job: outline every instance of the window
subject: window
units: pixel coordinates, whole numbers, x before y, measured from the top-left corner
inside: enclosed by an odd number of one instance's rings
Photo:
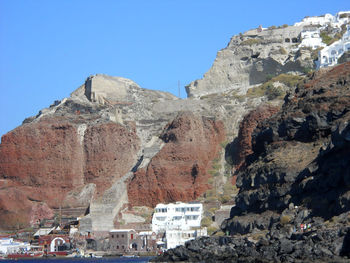
[[[117,245],[117,249],[119,249],[119,245]]]
[[[121,234],[121,238],[124,238],[124,234]]]
[[[119,238],[119,235],[117,233],[116,238]]]
[[[114,238],[114,235],[112,233],[111,237]]]

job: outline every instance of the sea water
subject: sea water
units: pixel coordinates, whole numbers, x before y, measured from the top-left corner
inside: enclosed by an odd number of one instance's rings
[[[9,262],[18,263],[32,263],[36,262],[43,263],[92,263],[96,262],[103,263],[124,263],[131,262],[138,263],[149,262],[149,260],[153,257],[145,257],[125,258],[121,257],[119,258],[113,257],[109,258],[110,257],[106,258],[49,258],[51,259],[44,258],[28,259],[6,260],[0,260],[0,262],[4,262],[5,263]]]

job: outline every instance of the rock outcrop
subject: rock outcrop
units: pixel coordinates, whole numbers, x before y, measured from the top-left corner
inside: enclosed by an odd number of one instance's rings
[[[11,218],[15,217],[28,222],[28,216],[37,203],[43,203],[52,208],[67,207],[88,207],[91,200],[101,195],[111,183],[119,179],[133,167],[139,146],[135,129],[129,128],[116,123],[109,122],[93,125],[75,124],[68,120],[55,117],[42,119],[37,122],[26,124],[3,136],[0,150],[1,198],[1,227],[11,226]],[[13,196],[10,203],[8,196]],[[20,203],[24,208],[17,208]]]
[[[186,243],[186,245],[167,251],[158,261],[214,261],[269,262],[345,262],[349,261],[350,207],[350,74],[350,63],[348,62],[333,68],[317,72],[307,81],[298,87],[285,98],[285,103],[279,112],[266,119],[259,122],[252,134],[252,153],[245,158],[245,168],[239,171],[236,183],[240,190],[235,200],[236,204],[231,210],[230,218],[224,221],[221,227],[225,234],[234,236],[204,238]],[[241,125],[242,130],[250,126]]]
[[[174,262],[176,261],[185,262],[256,262],[266,263],[273,262],[337,262],[342,263],[349,262],[350,252],[349,248],[350,232],[350,228],[345,226],[339,229],[323,229],[319,228],[309,232],[289,235],[289,237],[271,237],[255,240],[251,237],[202,237],[196,240],[189,241],[183,246],[168,250],[162,256],[155,259],[156,262]]]
[[[130,181],[128,190],[130,205],[150,205],[154,206],[159,203],[163,203],[174,202],[179,200],[188,201],[194,200],[204,193],[209,187],[207,183],[210,175],[208,173],[212,159],[216,157],[220,149],[220,142],[224,141],[225,135],[224,126],[222,122],[199,116],[195,116],[193,113],[185,112],[178,115],[170,124],[166,126],[160,137],[165,143],[162,149],[152,159],[148,166],[136,172],[134,178]]]
[[[295,49],[295,45],[300,41],[299,36],[304,27],[301,26],[290,26],[277,29],[273,28],[259,32],[259,30],[252,30],[242,34],[232,37],[227,47],[219,51],[216,59],[213,65],[203,78],[192,82],[186,88],[188,96],[196,98],[214,93],[225,92],[229,90],[236,90],[244,95],[249,87],[266,81],[268,76],[273,76],[289,72],[298,72],[303,73],[306,68],[314,68],[314,64],[311,55],[311,51],[307,49]]]
[[[231,161],[235,166],[238,171],[244,164],[246,157],[253,153],[252,146],[252,134],[255,128],[257,127],[258,123],[278,112],[279,108],[280,107],[268,105],[263,105],[258,107],[250,112],[244,117],[239,126],[239,132],[237,137],[231,144],[227,146],[226,155]]]

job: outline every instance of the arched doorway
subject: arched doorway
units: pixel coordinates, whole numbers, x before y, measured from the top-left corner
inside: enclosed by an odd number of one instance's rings
[[[50,247],[50,252],[52,252],[59,251],[59,247],[66,243],[66,242],[63,238],[59,237],[54,238],[51,242]]]
[[[137,243],[132,243],[132,250],[138,251],[137,250]]]

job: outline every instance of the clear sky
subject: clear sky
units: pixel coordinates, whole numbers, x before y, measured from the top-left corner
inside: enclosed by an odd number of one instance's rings
[[[258,26],[268,27],[272,25],[293,24],[306,16],[313,16],[328,13],[334,14],[339,11],[350,10],[350,0],[274,0],[270,1],[254,0],[117,0],[0,0],[0,136],[20,125],[25,118],[37,114],[40,109],[47,107],[55,100],[61,100],[81,85],[89,75],[99,73],[130,78],[144,88],[168,91],[178,96],[178,80],[181,85],[181,97],[186,97],[184,86],[194,80],[200,78],[211,66],[218,51],[226,46],[232,36]]]

